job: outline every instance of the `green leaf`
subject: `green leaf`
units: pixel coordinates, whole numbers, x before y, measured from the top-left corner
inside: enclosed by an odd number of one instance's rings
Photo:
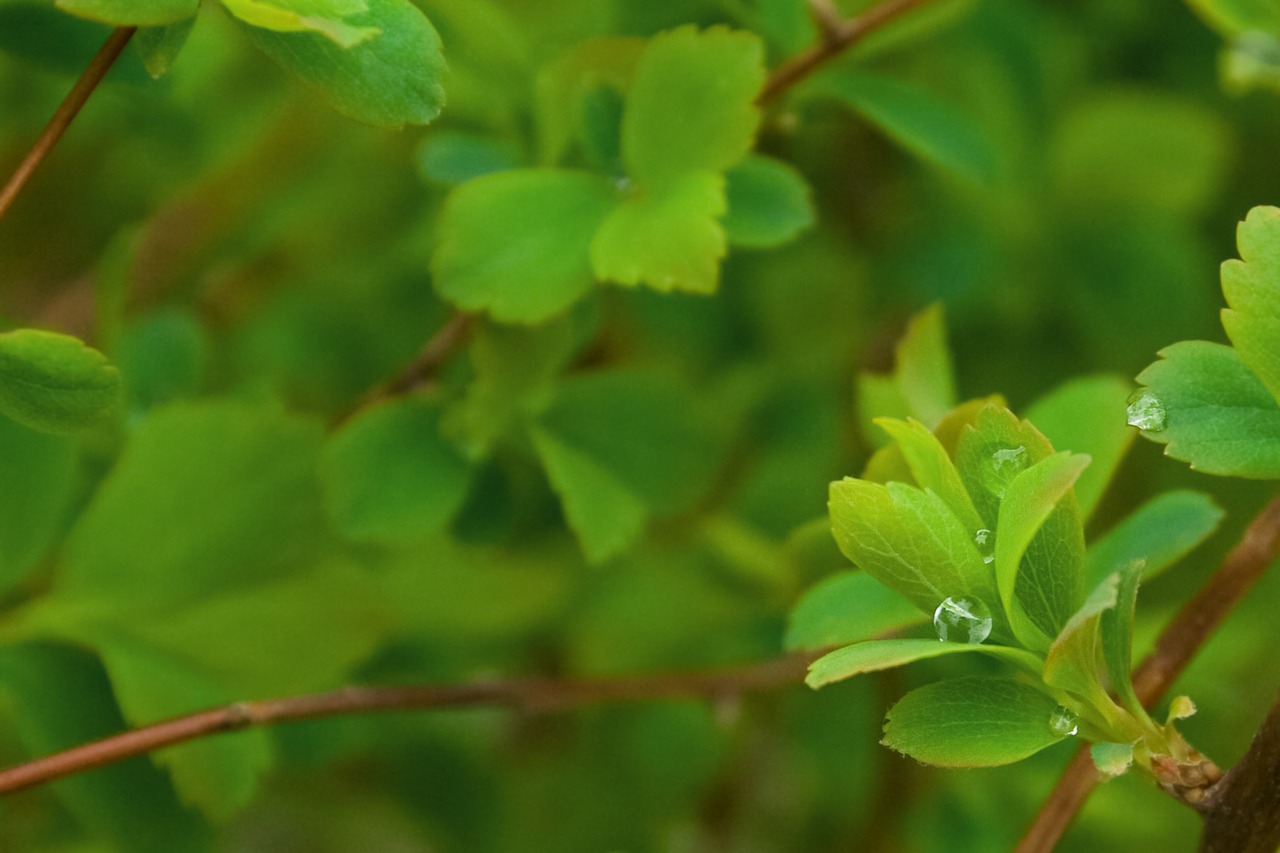
[[[0,417],[0,593],[6,592],[30,572],[49,548],[59,531],[73,491],[76,458],[72,443],[64,437],[44,434],[26,428],[6,418]]]
[[[69,433],[95,425],[108,416],[118,405],[121,392],[120,374],[103,355],[74,337],[32,329],[20,329],[0,335],[0,412],[31,428],[50,433]]]
[[[622,157],[629,174],[645,191],[661,193],[694,173],[721,173],[744,159],[751,147],[761,113],[754,103],[765,77],[763,45],[755,35],[717,27],[700,32],[690,25],[655,36],[640,58],[626,102],[622,128]]]
[[[192,396],[199,390],[208,357],[209,344],[198,320],[191,312],[175,309],[164,309],[146,316],[133,323],[120,334],[115,352],[116,360],[123,375],[126,394],[131,409],[142,410],[183,397]]]
[[[325,35],[309,32],[276,32],[245,24],[248,36],[255,45],[344,115],[376,126],[399,127],[405,124],[427,124],[439,114],[445,100],[442,82],[446,69],[439,38],[428,19],[408,0],[368,0],[368,10],[351,16],[344,23],[362,29],[376,28],[381,33],[348,49],[340,46]]]
[[[464,502],[471,471],[457,451],[440,436],[438,407],[411,397],[376,406],[359,414],[328,437],[322,454],[321,475],[329,511],[340,533],[354,540],[391,544],[417,541],[442,528]]]
[[[1106,777],[1112,777],[1121,775],[1127,771],[1133,760],[1134,745],[1130,743],[1095,743],[1090,748],[1090,754],[1096,768]]]
[[[815,215],[808,185],[800,172],[782,161],[758,155],[749,157],[726,174],[727,212],[722,223],[729,241],[736,245],[765,248],[778,246],[790,241],[813,225]]]
[[[994,635],[1008,636],[1007,624],[993,604],[1000,599],[990,570],[974,543],[973,534],[952,513],[939,496],[899,483],[883,485],[848,478],[831,484],[829,504],[833,531],[842,553],[862,569],[910,600],[929,616],[948,597],[973,596],[994,612]]]
[[[140,55],[147,70],[153,79],[158,79],[169,73],[178,55],[186,43],[195,21],[195,15],[185,20],[164,26],[142,27],[135,33],[132,43],[135,49]]]
[[[784,645],[787,650],[817,650],[871,639],[888,632],[924,622],[928,618],[900,595],[870,575],[859,571],[847,571],[831,576],[809,589],[790,612]]]
[[[1043,640],[1036,632],[1049,637],[1056,636],[1072,615],[1080,594],[1082,566],[1073,560],[1075,548],[1068,548],[1068,560],[1022,561],[1029,545],[1060,501],[1067,495],[1080,473],[1089,463],[1089,457],[1063,451],[1044,459],[1025,469],[1010,482],[1001,502],[995,533],[995,567],[1001,600],[1019,640],[1029,648],[1043,648]],[[1079,557],[1083,555],[1082,533],[1076,533],[1081,538]]]
[[[427,137],[419,148],[416,161],[419,172],[430,181],[451,186],[463,183],[488,174],[515,169],[522,159],[518,148],[509,140],[497,136],[459,131],[439,131]]]
[[[1260,479],[1280,479],[1280,405],[1233,348],[1203,341],[1183,341],[1160,350],[1161,360],[1149,365],[1136,379],[1146,387],[1164,413],[1162,428],[1142,430],[1144,437],[1166,445],[1165,455],[1190,463],[1192,468],[1206,473]]]
[[[983,528],[984,524],[962,482],[959,474],[942,444],[930,431],[917,421],[901,421],[890,418],[878,418],[874,421],[891,436],[900,450],[917,486],[932,491],[943,500],[961,523],[975,531]]]
[[[921,762],[946,767],[991,767],[1019,761],[1065,738],[1050,727],[1050,719],[1058,707],[1055,701],[1031,686],[1007,679],[986,677],[967,677],[936,682],[910,692],[888,712],[882,743]]]
[[[104,25],[62,13],[45,0],[22,2],[0,2],[0,51],[20,59],[31,66],[74,78],[80,75],[102,45],[110,32]],[[137,58],[126,53],[115,64],[112,73],[114,79],[139,84],[148,82],[147,74]]]
[[[870,72],[841,70],[824,74],[813,83],[815,91],[841,99],[877,126],[906,149],[925,160],[978,184],[991,184],[997,175],[998,163],[994,147],[984,130],[965,113],[930,93],[909,83]]]
[[[1103,651],[1100,628],[1104,612],[1115,609],[1118,598],[1119,575],[1113,574],[1104,579],[1095,589],[1054,640],[1045,659],[1043,679],[1046,684],[1087,697],[1105,697],[1100,678],[1104,668]]]
[[[1126,401],[1131,389],[1130,383],[1120,377],[1105,375],[1072,380],[1058,387],[1031,405],[1026,413],[1027,419],[1048,438],[1055,448],[1088,454],[1093,461],[1081,474],[1074,487],[1081,517],[1087,520],[1096,507],[1134,438],[1134,432],[1126,426],[1124,415]]]
[[[1215,531],[1224,514],[1208,495],[1189,491],[1170,491],[1152,498],[1122,520],[1089,547],[1086,559],[1086,586],[1091,588],[1112,572],[1122,571],[1130,562],[1139,561],[1144,565],[1141,574],[1144,579],[1152,577],[1178,561]]]
[[[538,323],[566,309],[589,290],[594,279],[587,251],[598,228],[616,202],[616,192],[606,179],[585,173],[548,169],[499,172],[460,185],[448,198],[439,225],[440,241],[431,264],[438,292],[464,309],[488,311],[495,319],[508,322]]]
[[[56,5],[61,9],[76,16],[119,26],[154,26],[174,23],[194,16],[198,8],[198,0],[56,0]]]
[[[908,405],[911,415],[931,429],[937,426],[941,420],[957,403],[954,374],[941,303],[935,303],[914,316],[895,349],[895,376],[901,395]]]
[[[368,11],[366,0],[222,0],[223,5],[238,19],[251,26],[277,32],[313,32],[325,36],[343,49],[348,49],[378,35],[381,30],[376,26],[354,26],[344,20]]]
[[[1140,719],[1145,717],[1146,713],[1136,695],[1131,680],[1132,631],[1135,617],[1137,592],[1144,570],[1144,563],[1136,558],[1121,567],[1118,576],[1115,605],[1101,614],[1100,623],[1100,633],[1102,652],[1112,691],[1116,693],[1125,707]]]
[[[816,689],[828,684],[864,673],[893,668],[919,660],[960,653],[981,653],[996,657],[1022,667],[1027,672],[1038,675],[1041,669],[1041,659],[1027,651],[1004,646],[949,642],[942,642],[936,639],[891,639],[857,643],[828,653],[810,665],[806,683]]]
[[[1229,260],[1223,264],[1221,273],[1223,291],[1230,308],[1222,311],[1222,323],[1241,359],[1268,389],[1276,400],[1280,400],[1280,207],[1254,207],[1238,228],[1237,239],[1242,260]]]
[[[1268,31],[1274,34],[1280,34],[1280,10],[1267,0],[1188,0],[1188,4],[1212,25],[1230,35],[1252,30]]]
[[[714,172],[698,172],[685,175],[651,191],[640,187],[605,218],[590,245],[590,260],[596,277],[625,285],[646,284],[660,291],[683,290],[698,293],[713,293],[718,286],[719,262],[727,252],[726,234],[718,219],[726,210],[724,177]]]

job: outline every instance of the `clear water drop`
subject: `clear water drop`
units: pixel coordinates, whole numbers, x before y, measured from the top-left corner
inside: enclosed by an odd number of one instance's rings
[[[1060,706],[1049,717],[1049,727],[1054,734],[1063,737],[1075,736],[1079,729],[1079,720],[1072,712],[1065,708]]]
[[[1025,446],[1019,445],[1015,447],[996,445],[986,450],[987,456],[982,468],[982,481],[987,490],[998,498],[1003,498],[1009,485],[1016,476],[1029,466],[1029,452]]]
[[[1166,423],[1166,410],[1164,405],[1154,393],[1149,389],[1144,388],[1134,392],[1128,399],[1126,412],[1128,424],[1145,431],[1156,432],[1163,430]]]
[[[991,564],[994,560],[994,543],[992,539],[993,532],[989,529],[985,528],[981,528],[975,532],[974,539],[975,544],[982,555],[984,564]]]
[[[990,635],[993,623],[990,612],[982,602],[973,597],[948,597],[936,608],[933,620],[934,626],[940,641],[946,641],[971,644],[980,644]]]

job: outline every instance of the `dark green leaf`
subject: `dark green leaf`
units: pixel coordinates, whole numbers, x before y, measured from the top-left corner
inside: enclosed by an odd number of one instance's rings
[[[120,336],[115,353],[116,359],[124,378],[126,393],[131,409],[139,410],[195,394],[199,389],[208,357],[208,342],[198,320],[191,313],[178,310],[162,310],[147,316],[129,326]]]
[[[1223,325],[1241,359],[1268,389],[1276,400],[1280,400],[1280,207],[1254,207],[1238,228],[1237,238],[1242,261],[1230,260],[1222,265],[1222,289],[1230,308],[1222,312]]]
[[[447,185],[457,185],[491,173],[515,169],[521,160],[519,149],[502,137],[457,131],[439,131],[427,137],[418,150],[417,163],[420,173],[430,181]]]
[[[121,391],[120,374],[103,355],[74,337],[32,329],[21,329],[0,335],[0,412],[34,429],[54,433],[69,433],[95,425],[109,415],[118,404]]]
[[[773,247],[788,242],[813,225],[814,213],[809,188],[803,176],[790,165],[774,159],[758,155],[750,157],[726,174],[727,212],[722,223],[729,241],[736,245],[755,247]]]
[[[74,481],[75,452],[69,439],[36,432],[0,416],[0,592],[5,592],[24,577],[37,563],[54,541],[72,496]]]
[[[154,78],[159,78],[167,74],[184,46],[195,22],[194,15],[188,19],[169,25],[153,27],[142,27],[135,33],[132,44],[141,56],[148,72]]]
[[[1006,678],[968,677],[937,682],[915,690],[905,696],[887,714],[883,744],[925,763],[947,767],[991,767],[1019,761],[1064,738],[1050,727],[1050,718],[1058,709],[1057,702],[1032,687]]]
[[[1133,561],[1140,561],[1143,565],[1141,572],[1142,578],[1150,578],[1176,562],[1202,542],[1216,529],[1224,514],[1209,496],[1197,492],[1173,491],[1156,496],[1135,510],[1089,547],[1086,560],[1086,587],[1094,586],[1110,573],[1120,571]]]
[[[928,617],[899,594],[864,572],[850,571],[833,575],[809,589],[791,611],[784,643],[787,650],[816,650],[875,638],[890,631],[924,622]]]

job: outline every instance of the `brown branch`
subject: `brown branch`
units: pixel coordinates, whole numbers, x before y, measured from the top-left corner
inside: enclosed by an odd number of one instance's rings
[[[56,145],[63,134],[129,42],[137,27],[117,27],[96,54],[57,109],[42,133],[26,156],[0,191],[0,218],[2,218],[36,170]]]
[[[1241,539],[1210,578],[1173,618],[1158,637],[1153,650],[1136,670],[1133,677],[1134,690],[1144,707],[1152,707],[1180,675],[1204,643],[1280,554],[1280,496],[1264,507],[1246,529]],[[1019,853],[1050,851],[1065,831],[1099,780],[1099,775],[1083,748],[1072,761],[1045,802],[1017,848]]]
[[[805,78],[876,30],[904,14],[925,4],[929,0],[886,0],[854,18],[845,20],[834,19],[822,13],[823,5],[815,5],[815,17],[822,33],[819,42],[776,68],[769,77],[757,98],[757,105],[768,104]]]
[[[535,678],[465,684],[388,687],[349,687],[328,693],[242,702],[156,723],[76,747],[0,771],[0,796],[189,741],[246,728],[328,717],[391,711],[413,711],[470,706],[505,706],[524,713],[556,712],[588,704],[687,697],[723,698],[800,683],[812,656],[791,656],[719,671],[602,679],[564,680]]]
[[[1203,853],[1273,853],[1280,844],[1280,698],[1271,709],[1244,757],[1211,788],[1202,805],[1205,816],[1205,826],[1200,848]]]

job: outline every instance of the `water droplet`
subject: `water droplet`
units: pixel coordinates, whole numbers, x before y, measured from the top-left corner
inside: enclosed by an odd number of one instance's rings
[[[987,451],[987,458],[982,469],[983,485],[998,498],[1003,498],[1010,482],[1029,465],[1029,454],[1026,447],[1021,445],[1014,447],[996,445]]]
[[[1079,729],[1079,720],[1072,712],[1065,708],[1060,706],[1050,715],[1049,726],[1053,733],[1062,737],[1068,737],[1076,735]]]
[[[1128,424],[1145,431],[1156,432],[1163,430],[1166,422],[1166,410],[1164,405],[1151,390],[1144,388],[1134,392],[1128,399],[1126,412]]]
[[[975,532],[974,539],[975,544],[982,555],[984,564],[991,564],[994,560],[994,543],[991,538],[993,533],[990,529],[982,528]]]
[[[958,598],[948,597],[936,608],[933,621],[939,640],[980,645],[990,634],[992,629],[992,619],[989,611],[978,599],[971,597]]]

